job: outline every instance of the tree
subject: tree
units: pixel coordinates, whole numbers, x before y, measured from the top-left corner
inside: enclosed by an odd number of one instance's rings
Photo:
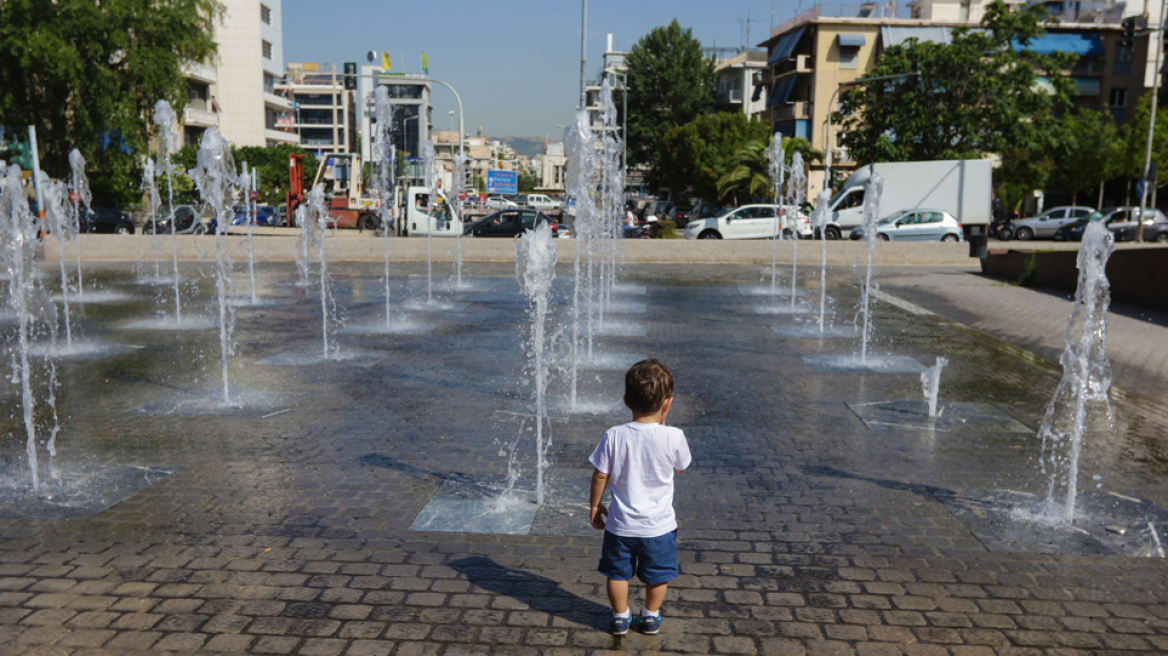
[[[1042,4],[1024,4],[1012,13],[1001,0],[996,0],[986,8],[981,31],[962,27],[954,28],[950,45],[912,40],[888,47],[867,78],[918,72],[916,76],[850,87],[840,93],[840,111],[832,116],[846,132],[840,140],[858,163],[978,158],[1011,149],[1028,157],[1012,164],[1017,170],[1053,150],[1057,144],[1057,114],[1070,108],[1071,79],[1057,72],[1070,68],[1077,56],[1067,53],[1041,55],[1027,49],[1031,41],[1045,34],[1044,24],[1051,18]],[[1042,170],[1026,171],[1025,177],[1043,179]]]
[[[269,147],[241,147],[233,148],[233,158],[242,173],[242,162],[247,162],[249,166],[257,169],[259,180],[259,201],[274,205],[284,204],[290,186],[289,173],[289,155],[297,153],[306,155],[302,166],[304,178],[303,183],[305,190],[310,187],[318,166],[317,158],[310,152],[296,145],[283,144]]]
[[[659,160],[658,179],[677,192],[692,186],[693,193],[704,199],[718,198],[718,181],[731,170],[731,162],[742,147],[754,141],[766,141],[770,135],[769,126],[760,122],[750,120],[742,113],[718,113],[702,116],[672,130],[663,137]]]
[[[710,111],[713,106],[716,80],[713,59],[704,57],[701,45],[689,28],[683,29],[675,19],[667,26],[655,28],[636,43],[626,58],[628,94],[615,95],[618,107],[627,101],[628,143],[628,162],[630,166],[649,166],[650,181],[659,182],[657,171],[663,138],[673,129],[685,124]]]
[[[1116,173],[1116,153],[1117,129],[1110,114],[1081,108],[1064,116],[1060,135],[1057,160],[1056,179],[1072,193],[1072,204],[1078,204],[1078,193],[1101,188],[1107,179]]]
[[[97,3],[90,0],[5,0],[0,5],[0,121],[9,128],[33,124],[37,130],[41,168],[51,176],[64,178],[69,174],[68,153],[76,147],[88,161],[95,202],[121,204],[140,196],[138,185],[141,157],[147,153],[153,105],[158,100],[167,99],[181,116],[189,92],[182,68],[190,62],[208,61],[216,51],[212,28],[224,11],[216,0],[103,0]]]
[[[729,200],[735,205],[757,199],[763,199],[773,202],[773,182],[769,175],[769,162],[765,153],[771,141],[765,138],[749,142],[739,149],[730,163],[729,171],[718,180],[717,187],[719,200]],[[801,154],[807,166],[813,161],[823,161],[824,153],[815,149],[807,139],[800,137],[782,137],[781,142],[784,152],[785,165],[789,167],[796,152]]]
[[[517,181],[518,191],[524,193],[534,191],[541,181],[534,174],[527,172],[520,172]]]
[[[1131,182],[1143,178],[1147,152],[1147,138],[1150,114],[1151,94],[1147,93],[1140,98],[1136,105],[1134,114],[1121,130],[1117,150],[1114,174],[1129,177],[1128,191],[1131,202],[1138,203],[1139,198],[1131,198]],[[1168,109],[1162,101],[1157,108],[1152,148],[1152,161],[1156,168],[1156,187],[1161,188],[1168,184]]]

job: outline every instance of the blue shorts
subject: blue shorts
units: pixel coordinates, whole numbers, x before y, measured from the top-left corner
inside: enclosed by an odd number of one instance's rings
[[[614,580],[626,581],[631,580],[634,574],[643,582],[650,585],[668,582],[680,576],[677,561],[677,532],[675,530],[669,533],[651,538],[624,537],[605,531],[600,562],[597,570],[607,578]]]

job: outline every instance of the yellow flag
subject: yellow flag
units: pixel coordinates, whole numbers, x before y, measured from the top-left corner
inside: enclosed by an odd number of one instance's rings
[[[390,59],[388,55],[385,51],[382,51],[382,68],[385,72],[391,70],[391,64]]]

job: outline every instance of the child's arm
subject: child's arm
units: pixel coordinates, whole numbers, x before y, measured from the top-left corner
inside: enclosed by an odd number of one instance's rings
[[[608,480],[609,476],[595,469],[591,480],[590,499],[590,522],[593,528],[602,531],[605,527],[605,522],[604,517],[609,513],[601,502]]]

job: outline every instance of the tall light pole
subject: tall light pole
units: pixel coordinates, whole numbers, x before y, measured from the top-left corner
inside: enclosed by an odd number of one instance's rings
[[[582,0],[581,47],[580,91],[580,109],[586,109],[585,81],[586,69],[586,33],[587,11],[587,0]]]
[[[1152,155],[1152,149],[1157,108],[1157,102],[1160,78],[1162,74],[1161,65],[1163,49],[1162,36],[1159,42],[1154,42],[1152,38],[1148,38],[1148,47],[1156,46],[1156,54],[1154,67],[1153,86],[1146,150],[1145,166],[1143,170],[1144,183],[1142,189],[1140,205],[1141,209],[1136,224],[1136,243],[1143,243],[1143,227],[1147,210],[1147,203],[1149,187],[1155,185],[1155,180],[1151,179]],[[1151,35],[1162,29],[1165,15],[1168,10],[1168,0],[1163,0],[1161,7],[1160,21],[1161,25],[1145,32]]]
[[[845,87],[862,85],[874,82],[881,82],[918,76],[919,72],[914,72],[858,79],[839,83],[829,100],[826,124],[825,173],[825,189],[831,189],[832,159],[833,146],[832,139],[832,111],[839,92]]]

